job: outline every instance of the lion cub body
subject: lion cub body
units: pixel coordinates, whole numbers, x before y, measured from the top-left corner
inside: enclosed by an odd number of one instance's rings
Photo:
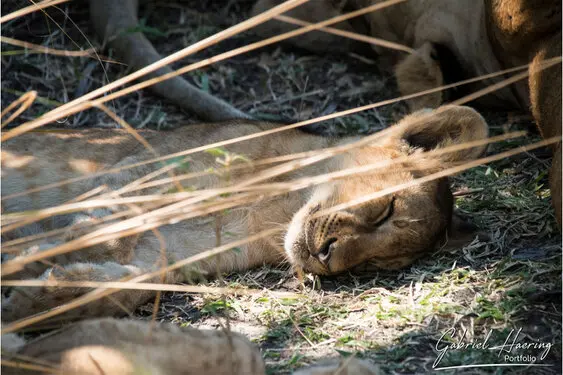
[[[5,196],[73,178],[150,159],[155,157],[124,130],[91,130],[76,132],[32,133],[4,143],[2,153],[2,195]],[[163,239],[169,264],[217,246],[215,219],[207,216],[158,228],[158,236],[152,231],[106,244],[55,257],[54,262],[65,266],[65,270],[49,268],[43,264],[31,264],[18,274],[18,278],[38,277],[71,280],[88,280],[107,281],[138,274],[158,268]],[[222,238],[224,243],[236,241],[273,226],[289,223],[293,213],[303,204],[305,195],[292,194],[232,209],[222,216]],[[110,190],[116,190],[137,179],[162,167],[161,162],[62,186],[3,201],[3,213],[26,211],[57,206],[104,184]],[[167,133],[146,131],[140,133],[159,155],[164,155],[210,143],[271,129],[276,125],[247,122],[243,123],[193,125]],[[266,263],[276,264],[284,259],[281,248],[284,239],[272,238],[251,243],[241,251],[232,251],[222,254],[219,265],[217,257],[198,263],[198,267],[181,269],[167,274],[166,281],[171,283],[185,281],[186,277],[244,270]],[[244,142],[227,147],[230,153],[242,155],[250,160],[279,156],[293,152],[318,149],[329,145],[329,139],[313,136],[302,137],[297,131],[290,131],[281,136],[264,138],[257,142]],[[12,320],[33,311],[43,311],[44,293],[37,289],[37,300],[24,298],[16,303],[4,302],[3,307],[3,320]],[[81,223],[74,218],[67,215],[24,227],[6,235],[6,240]],[[199,153],[189,158],[184,164],[192,171],[203,171],[221,166],[210,153]],[[212,174],[184,184],[187,189],[210,189],[224,184],[222,177]],[[121,314],[120,307],[101,304],[89,307],[76,315],[104,316]],[[151,293],[131,292],[137,297],[126,301],[126,305],[134,308],[148,298]],[[258,167],[251,170],[233,174],[231,184],[258,172]],[[66,289],[57,289],[53,294],[60,294],[59,301],[70,299],[65,293],[77,294]],[[87,215],[88,220],[108,214],[104,209]],[[48,249],[61,243],[55,242],[40,246],[39,250]],[[285,177],[296,178],[305,172],[297,171]],[[141,193],[157,193],[157,187]],[[71,229],[72,238],[77,237],[77,231]],[[17,293],[10,298],[19,298]]]
[[[318,274],[335,274],[369,262],[384,268],[400,268],[408,265],[431,249],[449,228],[453,202],[447,179],[443,178],[410,187],[346,209],[320,216],[315,213],[413,180],[454,163],[476,158],[484,150],[483,146],[449,153],[433,158],[421,155],[404,162],[391,164],[398,158],[487,137],[487,125],[477,112],[467,107],[447,106],[434,111],[420,111],[406,118],[389,130],[388,134],[334,156],[300,168],[290,168],[270,182],[289,182],[330,172],[379,164],[379,168],[370,171],[268,198],[251,200],[221,212],[220,227],[215,215],[196,215],[196,219],[179,221],[175,216],[157,230],[106,242],[30,264],[8,277],[76,281],[80,280],[109,281],[138,275],[161,268],[163,247],[169,265],[222,244],[234,242],[271,228],[287,226],[285,232],[245,244],[236,249],[169,272],[165,281],[170,283],[194,280],[192,275],[245,270],[263,264],[278,264],[287,260],[296,267]],[[152,153],[122,130],[91,130],[82,132],[60,132],[27,134],[6,142],[2,150],[2,178],[3,212],[7,214],[55,207],[102,186],[108,192],[122,196],[160,193],[156,187],[128,194],[119,193],[121,188],[167,165],[162,163],[144,164],[135,168],[119,169],[155,157]],[[158,154],[165,155],[211,143],[275,128],[275,124],[251,122],[236,122],[228,124],[206,124],[181,128],[168,133],[146,132],[141,133]],[[356,139],[333,140],[292,130],[232,144],[226,147],[224,158],[259,160],[346,144]],[[57,216],[5,233],[5,240],[65,227],[66,235],[57,240],[47,240],[28,248],[11,248],[22,251],[2,266],[4,270],[19,264],[29,255],[36,254],[82,235],[80,226],[122,212],[121,208],[103,206],[89,211]],[[204,152],[190,155],[188,159],[179,161],[189,172],[216,171],[184,182],[185,188],[198,191],[235,184],[272,170],[254,163],[238,172],[221,167],[216,155]],[[82,294],[84,290],[69,288],[32,288],[19,293],[15,291],[2,303],[2,319],[8,322],[66,302]],[[72,311],[71,316],[110,316],[133,310],[149,299],[153,292],[146,291],[121,291],[112,296],[120,303],[93,303]],[[97,177],[51,188],[46,185],[97,172]],[[98,174],[103,170],[119,170],[115,173]],[[177,208],[179,217],[187,211]]]

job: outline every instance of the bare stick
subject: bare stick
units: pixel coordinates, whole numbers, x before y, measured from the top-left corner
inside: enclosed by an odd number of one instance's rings
[[[275,16],[288,11],[308,1],[309,0],[289,0],[267,11],[202,40],[160,60],[146,67],[132,73],[79,98],[72,101],[56,109],[56,113],[76,105],[92,99],[116,88],[157,70],[181,59],[205,49],[212,45],[245,31],[257,25],[267,21]]]
[[[221,54],[211,58],[187,66],[176,71],[153,78],[131,86],[99,99],[94,100],[93,103],[100,104],[114,99],[121,96],[158,83],[214,63],[253,50],[293,37],[333,24],[402,2],[407,0],[389,0],[382,3],[376,4],[359,10],[335,17],[325,21],[295,30]],[[71,102],[57,108],[44,115],[37,119],[22,125],[1,136],[0,140],[3,141],[49,123],[78,112],[92,106],[92,102],[91,104],[84,106],[80,104],[87,104],[87,101],[97,94],[100,90],[105,89],[100,94],[114,88],[116,83],[122,84],[121,80],[133,76],[139,72],[138,71],[132,74]],[[251,20],[255,18],[271,12],[286,3],[252,18]],[[271,14],[271,18],[278,14]],[[240,26],[244,23],[232,27]],[[198,43],[191,46],[199,45]]]
[[[0,42],[17,46],[32,50],[36,52],[54,55],[60,56],[77,57],[91,56],[96,51],[93,49],[84,50],[80,51],[76,51],[62,50],[46,47],[39,45],[3,36],[0,36]]]

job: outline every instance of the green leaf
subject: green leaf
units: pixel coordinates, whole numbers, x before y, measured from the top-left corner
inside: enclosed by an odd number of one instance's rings
[[[205,152],[213,156],[217,157],[221,156],[225,156],[227,153],[228,152],[224,149],[219,147],[217,148],[211,148],[207,150],[205,150]]]

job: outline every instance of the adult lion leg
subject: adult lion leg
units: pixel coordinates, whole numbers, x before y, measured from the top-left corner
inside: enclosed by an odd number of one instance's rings
[[[561,38],[562,34],[558,33],[545,43],[541,47],[534,58],[530,67],[530,75],[529,82],[532,111],[538,127],[543,137],[546,138],[557,136],[561,136],[562,120],[562,107],[561,65],[557,64],[549,68],[542,70],[542,63],[547,59],[558,56],[562,54]],[[552,201],[560,228],[562,223],[562,206],[561,175],[562,171],[561,158],[561,144],[560,142],[553,146],[553,157],[552,166],[550,172],[550,185]]]
[[[140,32],[132,32],[138,25],[137,9],[138,5],[138,0],[90,0],[90,15],[96,31],[102,40],[107,42],[130,67],[137,70],[149,65],[161,59],[161,57],[147,38]],[[194,87],[179,76],[151,86],[151,90],[157,94],[171,101],[180,107],[194,113],[204,120],[217,121],[239,118],[250,118],[247,115],[221,100]],[[172,68],[166,67],[145,76],[145,78],[153,78],[171,72]]]
[[[183,374],[202,374],[265,375],[265,368],[259,350],[241,334],[217,330],[200,330],[188,327],[179,327],[173,324],[158,324],[154,325],[133,320],[97,319],[73,324],[33,340],[24,345],[15,353],[56,365],[61,374],[158,374],[162,375]],[[9,359],[9,354],[3,352],[3,360],[5,354]]]
[[[81,296],[89,291],[88,288],[44,286],[46,287],[17,287],[12,290],[9,296],[2,300],[2,321],[13,321],[27,317],[61,305]],[[115,281],[140,275],[146,268],[133,265],[123,265],[112,262],[107,262],[102,264],[86,263],[75,263],[62,267],[53,267],[44,272],[38,279],[44,281],[72,282],[87,281],[107,282]],[[66,319],[81,318],[79,319],[106,316],[123,315],[134,310],[153,296],[155,292],[142,290],[124,290],[102,299],[69,311],[62,316]]]
[[[56,366],[61,373],[70,374],[130,374],[147,373],[164,375],[181,374],[198,374],[207,375],[224,374],[265,375],[265,366],[258,349],[243,335],[232,332],[217,330],[202,330],[170,324],[158,324],[154,325],[134,320],[94,319],[73,324],[27,342],[12,334],[11,341],[17,344],[3,351],[3,358],[9,358],[12,353]],[[379,367],[366,361],[355,358],[343,358],[338,360],[331,360],[296,371],[293,375],[380,375]],[[9,336],[3,335],[3,349],[6,349],[4,343]],[[16,369],[14,373],[28,374],[24,369],[21,373]]]

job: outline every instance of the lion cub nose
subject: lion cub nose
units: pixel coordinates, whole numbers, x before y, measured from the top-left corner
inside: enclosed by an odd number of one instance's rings
[[[334,247],[334,245],[337,241],[337,239],[335,238],[328,238],[323,244],[320,248],[318,252],[314,255],[323,265],[328,266]]]

